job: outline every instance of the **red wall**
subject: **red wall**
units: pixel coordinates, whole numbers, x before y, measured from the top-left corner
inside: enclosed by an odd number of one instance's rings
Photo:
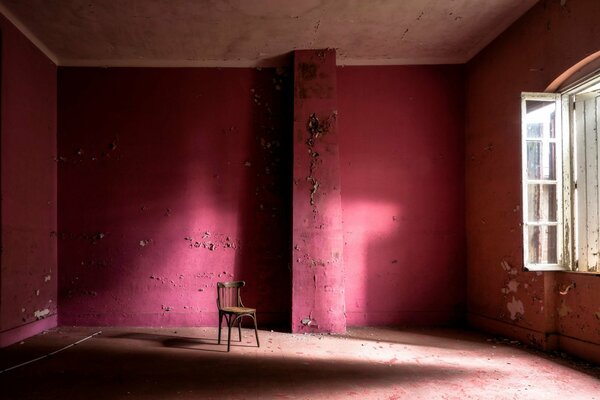
[[[44,55],[9,22],[0,15],[0,27],[2,35],[1,90],[1,205],[0,308],[0,346],[12,343],[56,324],[57,296],[57,244],[50,232],[56,230],[56,164],[54,160],[56,153],[56,66]]]
[[[338,95],[345,268],[347,325],[410,324],[439,324],[460,321],[465,309],[464,200],[463,140],[463,70],[461,66],[397,66],[393,67],[338,67]]]
[[[596,276],[565,273],[538,273],[522,271],[520,147],[520,95],[522,91],[543,91],[558,76],[584,58],[600,49],[600,27],[598,23],[600,1],[585,1],[541,1],[468,64],[467,88],[466,153],[466,208],[467,214],[469,318],[475,326],[507,334],[543,347],[559,346],[588,358],[600,359],[600,281]],[[558,293],[573,281],[577,286],[563,297]]]
[[[137,69],[59,68],[59,228],[58,235],[61,270],[59,289],[60,324],[95,325],[216,325],[216,281],[242,279],[248,283],[243,295],[246,305],[258,307],[260,323],[288,324],[290,297],[289,257],[291,156],[289,132],[291,128],[290,79],[282,69]]]

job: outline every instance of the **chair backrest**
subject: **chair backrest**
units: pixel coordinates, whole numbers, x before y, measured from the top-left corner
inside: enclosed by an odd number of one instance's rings
[[[245,281],[232,281],[228,282],[217,282],[217,305],[219,309],[227,307],[243,307],[243,304],[241,300],[240,290],[245,285]]]

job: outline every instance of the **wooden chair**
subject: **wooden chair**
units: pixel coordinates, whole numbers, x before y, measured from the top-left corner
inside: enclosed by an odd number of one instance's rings
[[[227,351],[230,352],[231,330],[232,326],[237,322],[238,324],[239,340],[241,343],[241,320],[245,317],[249,317],[253,319],[257,345],[257,347],[260,347],[257,329],[256,314],[256,309],[245,307],[242,302],[240,293],[241,289],[245,285],[245,281],[233,281],[229,282],[217,282],[217,304],[219,312],[218,344],[221,344],[221,324],[224,316],[228,326],[228,336]]]

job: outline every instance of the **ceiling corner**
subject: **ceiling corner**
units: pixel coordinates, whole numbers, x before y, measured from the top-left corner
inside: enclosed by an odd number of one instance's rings
[[[28,39],[47,57],[57,66],[61,65],[59,58],[32,32],[8,9],[6,8],[4,4],[0,3],[0,13],[9,21],[13,24],[18,31],[19,31]]]

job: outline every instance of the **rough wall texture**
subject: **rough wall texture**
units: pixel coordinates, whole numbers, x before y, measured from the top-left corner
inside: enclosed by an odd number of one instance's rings
[[[349,325],[404,324],[440,324],[460,321],[465,309],[465,271],[463,133],[463,68],[459,66],[402,66],[398,67],[346,67],[338,69],[338,92],[344,238],[344,255],[346,275],[346,306]]]
[[[21,339],[21,332],[36,333],[49,326],[47,321],[55,319],[57,307],[57,243],[50,233],[56,229],[56,164],[54,160],[56,153],[56,66],[36,48],[4,17],[0,15],[0,27],[2,35],[1,96],[1,212],[0,301],[0,345]],[[45,318],[45,323],[35,323]]]
[[[467,213],[469,318],[478,326],[509,332],[537,345],[549,347],[556,345],[553,333],[558,332],[560,345],[564,347],[574,340],[589,344],[587,351],[596,351],[596,358],[600,359],[597,345],[600,344],[600,310],[599,306],[600,281],[599,277],[559,273],[522,272],[522,257],[520,163],[520,92],[525,91],[542,91],[563,72],[587,56],[599,50],[600,28],[597,22],[600,11],[600,3],[596,1],[565,1],[545,0],[537,5],[468,64],[467,88],[466,153],[466,209]],[[563,296],[558,293],[575,280],[576,287]]]
[[[343,238],[340,187],[340,163],[337,124],[337,87],[335,50],[304,50],[294,52],[294,114],[293,137],[294,156],[293,169],[293,222],[292,239],[293,243],[292,262],[292,317],[291,326],[293,332],[345,332],[346,328],[344,285]]]
[[[61,68],[59,72],[59,228],[57,232],[61,270],[59,292],[61,324],[94,325],[216,325],[216,281],[246,279],[243,297],[246,305],[258,307],[259,324],[288,322],[290,303],[289,241],[290,219],[290,147],[289,132],[291,124],[290,79],[284,69],[107,69]]]
[[[291,77],[284,71],[242,69],[59,69],[59,229],[54,233],[59,243],[61,324],[100,325],[210,325],[215,323],[214,285],[218,280],[247,279],[246,303],[257,306],[261,323],[287,323],[292,312],[292,329],[299,331],[344,331],[345,325],[344,307],[348,303],[348,322],[354,325],[377,324],[440,324],[458,321],[464,309],[465,278],[464,259],[462,125],[462,68],[457,66],[336,68],[329,52],[307,51],[304,72],[298,70],[294,134],[291,138]],[[289,243],[292,213],[295,221],[293,246]],[[290,284],[295,286],[296,306],[291,305]],[[291,172],[292,139],[297,171]],[[291,250],[294,280],[287,268]],[[334,98],[340,93],[340,116]],[[342,265],[343,250],[351,254]],[[293,181],[294,213],[290,190]],[[336,85],[335,74],[340,73],[340,85]],[[344,295],[344,280],[350,291]],[[345,227],[341,226],[342,204]]]

